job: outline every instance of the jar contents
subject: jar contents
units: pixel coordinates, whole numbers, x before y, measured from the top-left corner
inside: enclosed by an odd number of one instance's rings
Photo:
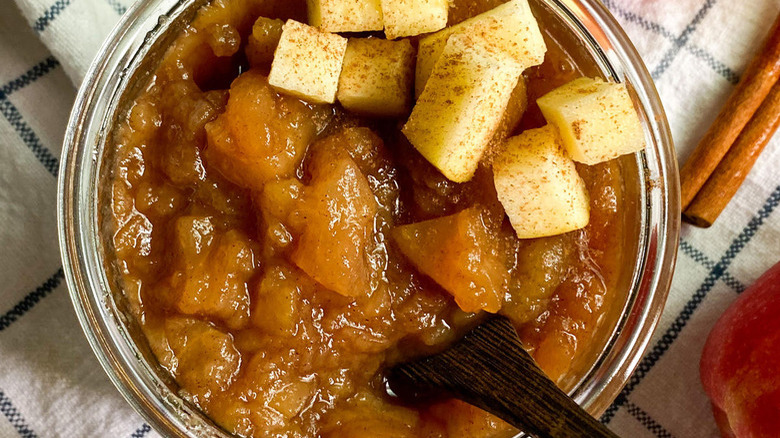
[[[589,350],[616,290],[622,266],[624,189],[621,169],[614,156],[635,151],[636,144],[624,144],[585,116],[573,122],[562,108],[597,106],[616,111],[622,104],[605,81],[576,82],[584,73],[540,21],[537,41],[530,36],[536,23],[524,0],[460,0],[416,11],[417,23],[402,9],[376,10],[397,1],[314,1],[292,0],[219,0],[206,4],[173,42],[149,81],[114,130],[108,245],[120,273],[122,292],[154,355],[180,388],[180,393],[226,431],[242,437],[510,437],[518,431],[482,410],[453,399],[409,407],[385,395],[381,373],[396,363],[441,351],[493,312],[507,316],[542,369],[556,382],[568,374],[574,360]],[[486,29],[499,36],[503,23],[530,20],[523,29],[530,48],[508,54],[479,39]],[[462,121],[476,110],[480,120]],[[461,86],[454,98],[445,90]],[[564,207],[572,214],[550,214]]]

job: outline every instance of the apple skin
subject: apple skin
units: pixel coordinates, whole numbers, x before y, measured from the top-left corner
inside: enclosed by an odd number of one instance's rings
[[[780,437],[780,262],[762,276],[735,301],[717,321],[706,342],[700,364],[700,375],[705,390],[711,400],[715,417],[723,437],[749,438]]]

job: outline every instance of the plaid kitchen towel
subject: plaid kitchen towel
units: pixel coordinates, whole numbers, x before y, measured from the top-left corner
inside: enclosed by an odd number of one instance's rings
[[[0,437],[93,437],[148,437],[157,435],[124,401],[110,383],[89,348],[71,308],[63,278],[56,237],[55,196],[61,142],[75,91],[100,43],[131,1],[127,0],[0,0],[0,211],[0,418]],[[684,227],[678,265],[666,310],[648,351],[627,386],[602,419],[623,437],[714,437],[718,434],[698,377],[698,363],[704,340],[716,319],[740,292],[780,258],[780,135],[767,148],[741,190],[713,228],[706,230]],[[780,10],[779,0],[604,0],[634,41],[656,81],[670,119],[681,163],[685,160],[713,119]]]

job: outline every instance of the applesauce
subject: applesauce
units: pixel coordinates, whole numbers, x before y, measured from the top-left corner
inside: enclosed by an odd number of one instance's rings
[[[147,87],[138,96],[114,134],[115,162],[111,190],[111,243],[122,278],[123,291],[159,363],[172,375],[184,395],[224,429],[239,436],[407,437],[511,437],[517,431],[484,411],[454,400],[410,408],[384,395],[382,370],[398,362],[443,349],[486,315],[463,312],[449,293],[422,272],[423,268],[449,271],[464,265],[476,246],[481,257],[469,266],[470,274],[487,277],[505,293],[498,312],[510,318],[537,362],[555,381],[565,376],[573,361],[586,350],[615,291],[620,266],[623,186],[619,165],[613,161],[594,166],[577,166],[591,196],[591,222],[584,230],[542,239],[518,240],[497,199],[489,166],[482,165],[471,182],[452,184],[415,151],[398,130],[402,121],[357,118],[335,105],[314,105],[278,93],[267,84],[269,57],[247,40],[257,16],[305,21],[305,3],[298,1],[218,0],[206,6],[174,42]],[[544,124],[534,98],[584,73],[551,37],[545,63],[526,72],[496,137],[496,143],[510,133]],[[503,2],[486,0],[478,2],[456,1],[450,11],[450,25]],[[418,255],[416,265],[400,251],[405,253]],[[429,224],[423,228],[404,228],[417,223]],[[434,257],[432,248],[446,248]]]

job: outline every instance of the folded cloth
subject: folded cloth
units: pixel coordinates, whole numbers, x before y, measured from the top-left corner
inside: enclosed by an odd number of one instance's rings
[[[0,369],[0,436],[134,437],[157,436],[116,392],[94,357],[71,310],[58,253],[55,218],[56,178],[63,132],[76,90],[100,44],[129,4],[129,0],[14,0],[4,0],[0,23],[0,224]],[[649,349],[626,388],[603,418],[618,434],[628,437],[689,437],[716,436],[716,428],[698,377],[698,362],[704,340],[715,320],[730,302],[780,257],[780,172],[780,138],[775,138],[765,151],[750,176],[714,227],[704,230],[684,226],[677,270],[667,306]],[[748,3],[723,0],[604,0],[634,41],[656,81],[669,118],[681,162],[685,160],[722,105],[780,9],[778,0],[752,0]]]

